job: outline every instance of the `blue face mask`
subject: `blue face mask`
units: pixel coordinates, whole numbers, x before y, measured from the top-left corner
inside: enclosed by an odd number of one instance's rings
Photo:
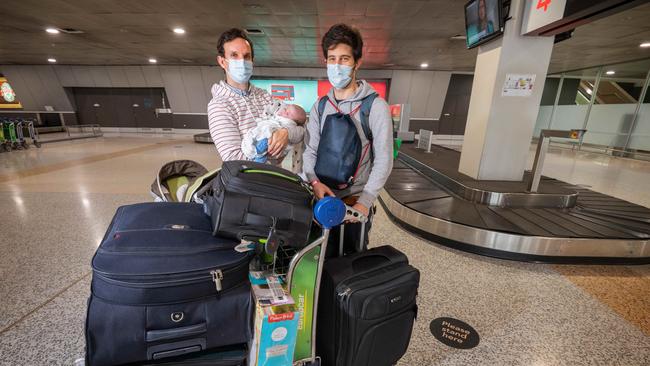
[[[327,64],[327,70],[328,78],[333,87],[337,89],[342,89],[349,85],[352,79],[352,75],[353,67],[351,66],[336,64]]]
[[[228,59],[228,73],[233,80],[238,83],[243,84],[249,81],[252,75],[253,71],[253,64],[251,61],[247,61],[243,59]]]

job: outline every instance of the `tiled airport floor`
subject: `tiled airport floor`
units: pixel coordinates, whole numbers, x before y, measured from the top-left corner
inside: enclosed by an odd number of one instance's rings
[[[373,227],[371,242],[375,245],[390,244],[405,252],[422,275],[419,299],[419,313],[409,350],[399,365],[650,365],[650,266],[561,266],[503,261],[460,252],[421,240],[393,224],[380,209]],[[47,144],[43,148],[0,155],[0,201],[3,212],[0,223],[0,334],[0,365],[71,365],[73,360],[83,355],[85,306],[90,284],[90,260],[115,210],[119,205],[150,200],[149,187],[159,167],[167,161],[184,158],[196,160],[211,168],[219,165],[213,146],[194,144],[189,136],[108,135],[104,138]],[[650,163],[553,151],[548,157],[545,174],[579,184],[589,184],[594,189],[649,206]],[[453,349],[437,341],[429,332],[429,322],[437,317],[453,317],[469,323],[480,335],[480,345],[470,350]]]

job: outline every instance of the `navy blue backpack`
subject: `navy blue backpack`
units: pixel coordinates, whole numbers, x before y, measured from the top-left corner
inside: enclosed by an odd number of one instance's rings
[[[353,185],[362,163],[368,153],[372,157],[372,134],[369,124],[370,111],[377,94],[373,93],[365,97],[359,106],[347,114],[342,113],[327,95],[319,100],[318,111],[319,124],[322,123],[321,132],[315,167],[315,173],[321,182],[331,188],[344,189]],[[352,117],[359,110],[361,126],[365,136],[369,143],[364,147]],[[337,113],[330,114],[321,122],[325,106],[329,102],[337,109]]]

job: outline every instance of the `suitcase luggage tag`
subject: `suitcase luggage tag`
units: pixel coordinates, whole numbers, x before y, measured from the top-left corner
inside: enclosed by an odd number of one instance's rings
[[[275,217],[272,217],[272,225],[270,229],[269,234],[264,245],[265,253],[274,256],[278,248],[280,243],[280,239],[277,235],[276,230],[276,225],[277,221]]]
[[[240,243],[234,248],[236,252],[242,253],[256,250],[257,247],[257,243],[251,241],[245,240],[242,239]]]

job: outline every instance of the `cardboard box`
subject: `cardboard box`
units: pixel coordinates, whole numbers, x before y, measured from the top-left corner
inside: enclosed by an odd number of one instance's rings
[[[297,332],[298,321],[300,317],[295,304],[289,294],[284,289],[284,298],[280,299],[273,297],[268,285],[260,283],[259,278],[252,287],[255,304],[255,317],[254,336],[250,348],[249,366],[292,366]],[[283,303],[275,306],[273,302]]]

